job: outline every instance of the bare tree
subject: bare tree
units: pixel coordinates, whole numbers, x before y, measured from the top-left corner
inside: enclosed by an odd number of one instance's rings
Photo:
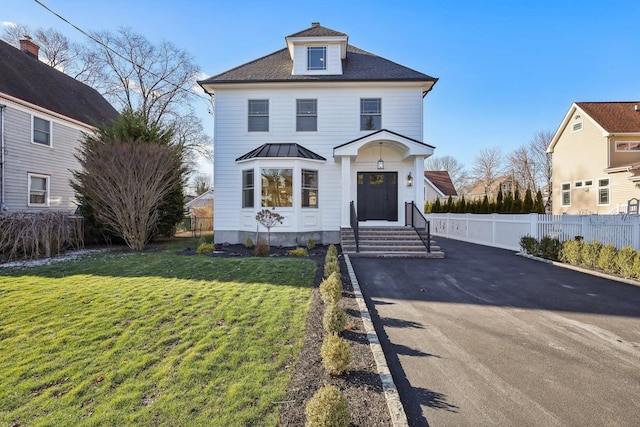
[[[72,185],[79,194],[93,206],[95,217],[124,240],[132,250],[142,250],[151,238],[158,224],[160,216],[159,207],[165,198],[177,185],[181,185],[182,170],[179,152],[177,147],[150,142],[136,141],[111,141],[107,143],[95,140],[85,144],[77,156],[82,169],[74,174]]]
[[[539,176],[536,178],[539,183],[541,188],[546,188],[548,198],[544,208],[547,212],[551,211],[552,196],[552,154],[546,152],[553,138],[554,134],[549,131],[540,130],[535,133],[532,140],[529,143],[529,149],[531,153],[531,156],[539,167]]]
[[[500,176],[504,175],[505,171],[504,167],[505,163],[504,155],[499,147],[495,146],[493,147],[485,148],[481,148],[478,154],[474,158],[472,165],[472,173],[475,180],[483,184],[486,192],[488,192],[491,186]]]
[[[536,178],[538,174],[538,164],[532,157],[531,152],[528,146],[521,146],[514,150],[508,157],[509,166],[512,172],[512,175],[518,185],[536,192],[538,188],[538,183]]]
[[[211,176],[203,173],[198,173],[193,176],[191,180],[191,185],[195,192],[198,196],[206,192],[212,188]]]
[[[30,38],[40,47],[41,61],[53,67],[66,72],[69,67],[73,67],[77,62],[81,50],[80,46],[70,42],[68,38],[59,31],[53,28],[45,29],[41,27],[34,29],[24,25],[9,25],[5,27],[2,38],[7,42],[19,48],[20,40],[26,37]]]
[[[452,156],[448,156],[436,157],[432,156],[425,160],[425,170],[432,171],[447,171],[456,189],[460,189],[466,186],[469,181],[469,175],[465,168],[465,166]]]

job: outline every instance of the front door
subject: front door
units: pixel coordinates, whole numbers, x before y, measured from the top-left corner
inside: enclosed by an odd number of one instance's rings
[[[397,172],[358,172],[357,177],[357,215],[359,221],[377,220],[398,221],[398,204]]]

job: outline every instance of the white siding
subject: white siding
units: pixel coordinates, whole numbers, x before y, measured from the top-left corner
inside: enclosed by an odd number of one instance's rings
[[[215,202],[216,209],[215,231],[256,231],[255,211],[259,210],[259,197],[260,191],[259,168],[265,165],[295,167],[294,178],[294,208],[278,208],[278,212],[287,218],[282,226],[275,227],[273,232],[328,231],[336,231],[340,229],[342,204],[341,193],[341,164],[333,158],[333,148],[371,133],[371,131],[360,131],[360,98],[382,98],[382,128],[422,142],[422,91],[416,87],[360,87],[335,85],[329,88],[302,87],[298,89],[217,89],[215,95],[216,109],[214,133],[215,154],[214,163]],[[325,158],[325,162],[298,160],[272,160],[262,159],[257,162],[235,162],[237,158],[265,143],[297,143]],[[319,205],[317,222],[313,217],[312,209],[299,209],[299,180],[298,172],[300,168],[319,170]],[[318,111],[318,132],[296,132],[296,99],[317,99]],[[248,132],[247,127],[248,99],[269,99],[269,132]],[[250,168],[256,169],[256,207],[252,209],[241,209],[242,170]],[[413,166],[411,161],[403,162],[391,148],[385,148],[387,171],[398,170],[399,186]],[[364,151],[357,161],[362,170],[374,170],[379,154],[377,149]],[[355,169],[353,170],[351,194],[355,195]],[[399,198],[405,197],[405,190],[399,192]],[[391,160],[395,154],[397,161]]]
[[[342,75],[342,62],[340,52],[340,45],[335,43],[332,44],[322,43],[317,44],[296,44],[294,47],[294,63],[292,71],[294,75],[303,75],[307,74],[320,75]],[[325,46],[327,49],[326,53],[327,57],[327,70],[307,70],[307,48],[310,46]]]
[[[41,112],[32,111],[24,107],[2,100],[7,106],[4,117],[5,161],[5,204],[9,212],[45,209],[28,207],[28,173],[33,173],[49,176],[50,187],[49,202],[49,209],[74,210],[76,207],[74,193],[69,183],[72,176],[70,170],[77,170],[78,163],[74,156],[75,151],[82,137],[82,132],[79,126],[68,124],[58,119]],[[31,126],[33,114],[51,122],[51,139],[52,143],[50,147],[32,143]]]

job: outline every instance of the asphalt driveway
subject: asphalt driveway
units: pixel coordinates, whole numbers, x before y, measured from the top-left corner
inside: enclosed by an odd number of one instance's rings
[[[439,238],[438,243],[446,253],[446,259],[382,259],[350,258],[370,311],[411,426],[556,425],[578,426],[593,425],[640,426],[640,288],[519,257],[510,251]]]

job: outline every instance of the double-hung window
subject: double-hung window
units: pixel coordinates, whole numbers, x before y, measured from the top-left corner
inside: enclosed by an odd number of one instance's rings
[[[317,99],[296,99],[296,131],[317,131]]]
[[[51,146],[51,122],[47,120],[33,116],[33,134],[32,141],[35,143],[48,146]]]
[[[563,183],[561,187],[561,202],[562,206],[570,206],[571,204],[571,184],[569,183]]]
[[[364,98],[360,100],[360,130],[381,130],[381,98]]]
[[[598,205],[608,205],[610,202],[610,181],[608,178],[598,179]]]
[[[32,174],[28,174],[28,183],[29,191],[28,206],[40,206],[44,207],[49,205],[49,176],[43,175]]]
[[[302,207],[314,208],[318,208],[318,171],[314,170],[307,170],[303,169],[302,172]]]
[[[248,100],[248,132],[265,132],[269,131],[269,100]]]
[[[254,172],[253,168],[248,170],[242,170],[242,208],[254,208]]]
[[[327,70],[326,51],[326,47],[307,47],[307,70],[311,71],[318,70]]]

